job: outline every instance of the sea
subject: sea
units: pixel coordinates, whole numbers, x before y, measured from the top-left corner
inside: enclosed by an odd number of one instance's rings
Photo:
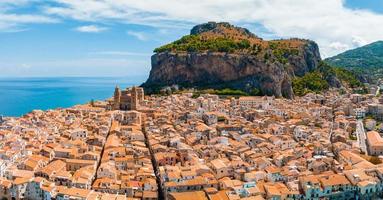
[[[121,88],[131,87],[135,85],[137,86],[144,82],[147,77],[48,77],[38,78],[34,77],[32,78],[0,78],[0,116],[9,117],[19,117],[33,110],[45,110],[59,108],[65,108],[73,106],[77,104],[83,104],[91,101],[92,100],[104,100],[113,96],[114,89],[117,84]]]

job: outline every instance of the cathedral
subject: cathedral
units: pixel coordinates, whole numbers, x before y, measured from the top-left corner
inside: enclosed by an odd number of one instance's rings
[[[121,91],[118,86],[116,86],[114,94],[113,109],[116,110],[137,110],[139,106],[144,100],[144,89],[141,87],[136,87],[128,88],[124,90]]]

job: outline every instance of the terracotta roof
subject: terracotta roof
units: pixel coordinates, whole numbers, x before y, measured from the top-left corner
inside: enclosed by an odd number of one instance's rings
[[[175,193],[171,193],[169,194],[170,198],[168,199],[175,200],[208,200],[208,199],[205,194],[205,192],[201,191],[195,191],[193,192],[187,192]]]
[[[336,174],[326,177],[320,178],[320,181],[324,187],[330,186],[341,185],[346,185],[350,184],[350,181],[343,175]]]
[[[62,186],[57,186],[57,193],[60,194],[67,195],[71,197],[76,197],[87,198],[88,196],[91,192],[91,190],[75,188],[74,187],[70,188]]]

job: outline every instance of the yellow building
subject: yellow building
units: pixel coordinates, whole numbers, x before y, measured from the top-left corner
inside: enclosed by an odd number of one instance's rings
[[[115,89],[114,96],[113,109],[116,110],[137,110],[139,106],[144,100],[144,91],[142,87],[136,87],[128,88],[124,90],[121,91],[118,86]]]
[[[378,132],[374,131],[371,131],[367,132],[367,143],[370,156],[371,155],[383,155],[383,139],[379,134]]]

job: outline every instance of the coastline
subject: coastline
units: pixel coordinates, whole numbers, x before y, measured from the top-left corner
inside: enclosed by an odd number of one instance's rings
[[[70,107],[79,104],[84,104],[92,100],[105,100],[113,95],[111,92],[116,85],[120,85],[120,87],[129,87],[135,85],[139,85],[147,78],[143,76],[136,76],[134,77],[0,77],[0,94],[2,97],[0,100],[0,115],[7,117],[19,117],[34,110],[45,110]]]

